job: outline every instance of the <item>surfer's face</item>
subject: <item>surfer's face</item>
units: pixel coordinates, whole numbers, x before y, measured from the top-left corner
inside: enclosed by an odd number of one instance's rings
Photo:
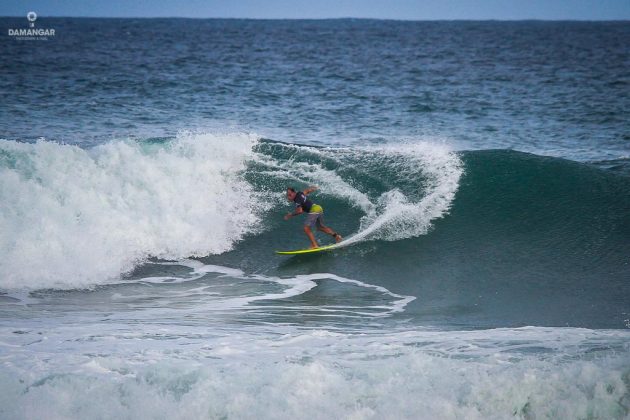
[[[296,192],[292,191],[288,189],[287,192],[287,198],[290,202],[291,201],[295,198]]]

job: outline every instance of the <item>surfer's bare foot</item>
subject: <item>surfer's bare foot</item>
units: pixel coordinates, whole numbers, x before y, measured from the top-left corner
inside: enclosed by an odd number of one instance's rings
[[[315,249],[319,247],[319,245],[315,244],[316,245],[311,245],[310,249]]]

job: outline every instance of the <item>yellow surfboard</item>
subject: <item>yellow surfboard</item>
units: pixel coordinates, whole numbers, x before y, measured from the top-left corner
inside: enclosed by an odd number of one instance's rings
[[[289,251],[276,251],[275,250],[276,254],[285,255],[294,255],[303,254],[314,253],[322,251],[331,250],[337,247],[339,245],[337,244],[332,244],[334,245],[330,245],[316,248],[299,250]]]

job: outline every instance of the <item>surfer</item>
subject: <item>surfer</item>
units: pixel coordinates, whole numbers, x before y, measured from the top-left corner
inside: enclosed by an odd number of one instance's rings
[[[284,220],[289,220],[291,217],[299,215],[305,212],[307,213],[303,228],[311,243],[311,248],[318,248],[319,246],[315,238],[311,229],[314,225],[319,230],[332,236],[338,244],[342,239],[341,235],[324,225],[323,218],[323,208],[319,205],[314,203],[306,196],[319,188],[315,187],[310,187],[303,191],[297,191],[291,187],[287,187],[287,199],[292,202],[296,203],[296,210],[292,213],[288,213],[284,216]]]

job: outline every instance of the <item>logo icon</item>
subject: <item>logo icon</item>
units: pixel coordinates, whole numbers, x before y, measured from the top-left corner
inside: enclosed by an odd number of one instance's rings
[[[27,18],[30,23],[29,25],[30,27],[34,27],[35,24],[33,23],[35,22],[37,18],[37,14],[33,11],[31,11],[27,14]]]

